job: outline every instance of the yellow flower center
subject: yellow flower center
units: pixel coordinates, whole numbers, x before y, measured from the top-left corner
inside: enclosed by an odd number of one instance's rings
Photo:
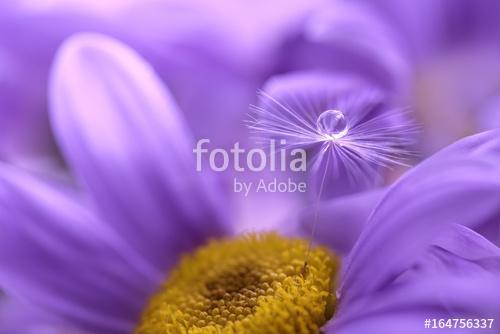
[[[152,297],[134,334],[214,334],[223,333],[252,334],[306,334],[317,333],[322,325],[332,316],[336,301],[333,291],[334,279],[339,263],[336,257],[323,248],[313,249],[308,258],[308,270],[304,271],[304,258],[308,244],[307,240],[283,238],[275,234],[261,234],[214,241],[203,247],[193,254],[184,258],[161,289]]]

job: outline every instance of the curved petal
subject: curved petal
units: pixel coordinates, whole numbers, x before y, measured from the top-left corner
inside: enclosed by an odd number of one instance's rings
[[[500,9],[500,4],[495,1],[485,1],[477,2],[466,0],[424,0],[420,1],[372,0],[364,2],[378,10],[393,26],[395,30],[402,32],[406,41],[412,46],[413,57],[422,58],[432,56],[439,52],[453,50],[459,44],[477,45],[479,43],[490,43],[495,46],[500,29],[496,15]]]
[[[425,319],[477,318],[496,319],[500,314],[500,302],[497,297],[500,292],[500,249],[476,233],[461,225],[453,225],[438,238],[414,267],[399,277],[395,283],[373,293],[363,296],[354,302],[342,308],[330,326],[334,332],[357,332],[368,326],[380,325],[376,327],[382,333],[419,332],[423,328]],[[487,332],[489,329],[480,329]]]
[[[325,2],[314,11],[305,21],[301,29],[283,48],[282,71],[313,69],[330,70],[339,73],[354,73],[379,86],[392,90],[404,91],[404,87],[408,84],[410,69],[400,38],[376,11],[360,2],[352,2],[336,1],[334,2]]]
[[[50,68],[57,50],[65,39],[76,33],[91,31],[108,34],[130,45],[151,63],[169,86],[190,122],[197,137],[210,137],[226,144],[242,131],[240,125],[262,76],[272,61],[261,49],[268,51],[270,42],[263,48],[261,39],[254,40],[252,46],[241,41],[255,38],[254,34],[244,34],[249,22],[256,25],[254,16],[247,17],[248,12],[238,8],[247,23],[240,25],[234,14],[230,16],[213,3],[194,1],[96,1],[74,0],[70,2],[61,0],[37,2],[14,0],[0,3],[0,30],[3,38],[0,47],[0,112],[2,119],[0,126],[0,158],[15,162],[38,155],[56,152],[47,116],[47,84]],[[262,32],[267,29],[261,25]]]
[[[385,334],[413,333],[417,334],[425,332],[425,319],[466,319],[498,319],[498,309],[500,305],[498,301],[494,296],[500,293],[498,280],[491,279],[469,280],[465,281],[456,279],[452,277],[447,278],[434,284],[421,284],[396,291],[392,295],[386,294],[384,302],[385,307],[369,311],[367,315],[353,321],[340,323],[331,322],[324,331],[325,333],[358,334],[366,333]],[[488,328],[490,322],[486,320],[482,329],[470,329],[446,328],[446,333],[485,333],[492,334],[497,333],[496,322],[493,322],[492,327]],[[446,300],[447,306],[442,305],[443,299],[438,297],[444,295],[450,297]],[[408,293],[409,289],[418,291],[418,293]],[[436,331],[435,327],[429,327],[429,330]],[[457,291],[462,292],[457,295]],[[384,297],[376,296],[380,299]]]
[[[74,324],[96,332],[123,333],[130,329],[150,294],[161,281],[162,275],[128,246],[113,232],[78,203],[85,200],[77,195],[72,189],[62,185],[40,180],[2,164],[0,168],[0,222],[2,233],[0,233],[0,285],[8,294],[27,301],[42,309]]]
[[[322,201],[316,214],[316,208],[312,208],[306,211],[299,219],[299,233],[302,235],[307,235],[311,233],[315,221],[316,221],[315,234],[315,242],[325,244],[339,254],[347,255],[357,240],[369,217],[375,207],[385,193],[385,189],[382,188],[373,190],[336,198],[328,201]]]
[[[464,139],[428,159],[410,171],[391,187],[374,212],[367,226],[354,247],[344,271],[341,289],[342,302],[347,304],[358,297],[378,289],[395,278],[410,267],[435,238],[452,222],[473,227],[500,215],[498,200],[500,196],[500,131],[491,131]]]
[[[91,195],[99,211],[128,242],[153,263],[160,270],[164,271],[178,259],[173,254],[189,250],[205,241],[207,237],[221,235],[224,230],[225,216],[222,206],[222,196],[217,190],[209,175],[196,171],[193,152],[193,144],[185,123],[172,97],[159,80],[152,69],[133,51],[124,45],[110,38],[95,34],[81,34],[71,38],[60,51],[53,69],[50,94],[51,100],[51,116],[57,137],[65,157],[79,179]]]
[[[422,333],[425,319],[452,319],[456,318],[489,319],[498,319],[500,307],[500,302],[497,297],[500,292],[500,279],[496,276],[487,276],[458,277],[451,275],[421,277],[411,284],[399,285],[372,295],[355,303],[339,317],[330,322],[325,333],[365,333],[370,329],[369,333]],[[494,324],[493,329],[481,329],[481,332],[490,333],[496,333]]]
[[[452,272],[456,275],[476,274],[481,271],[500,274],[500,249],[482,236],[471,230],[461,225],[452,225],[451,228],[446,230],[435,240],[424,258],[419,260],[410,273],[405,273],[405,277],[412,274],[417,275],[424,273],[448,273]]]
[[[54,154],[56,148],[51,134],[47,114],[47,81],[50,65],[57,48],[64,38],[79,30],[97,30],[104,31],[109,30],[108,24],[104,23],[102,19],[81,8],[86,6],[84,1],[74,1],[71,5],[50,7],[50,9],[42,9],[43,5],[38,6],[34,3],[16,0],[0,3],[0,29],[2,36],[2,42],[0,46],[0,112],[2,119],[0,126],[0,159],[5,160],[16,160],[46,154]]]
[[[255,92],[264,73],[268,71],[270,57],[262,56],[262,49],[269,49],[261,44],[249,41],[259,34],[253,27],[251,35],[244,34],[248,24],[254,23],[255,19],[242,9],[246,5],[236,6],[226,2],[221,3],[197,1],[151,1],[146,5],[142,1],[129,8],[120,19],[120,27],[138,26],[142,29],[128,29],[125,41],[153,65],[157,73],[166,84],[182,110],[196,138],[210,138],[215,145],[229,146],[244,134],[241,123],[248,110],[248,105],[255,99]]]

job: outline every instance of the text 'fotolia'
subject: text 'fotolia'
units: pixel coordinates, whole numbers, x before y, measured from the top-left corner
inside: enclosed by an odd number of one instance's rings
[[[300,148],[287,149],[287,145],[286,140],[282,139],[277,142],[273,139],[270,140],[268,149],[258,148],[254,148],[247,150],[241,148],[239,142],[234,143],[233,147],[228,150],[220,148],[216,148],[212,149],[208,148],[210,141],[209,139],[199,139],[193,151],[196,156],[196,171],[202,171],[204,167],[203,164],[203,155],[208,155],[208,164],[211,170],[218,172],[226,171],[231,166],[236,172],[243,172],[247,171],[258,172],[266,170],[271,171],[281,171],[304,172],[306,171],[307,162],[306,151]]]

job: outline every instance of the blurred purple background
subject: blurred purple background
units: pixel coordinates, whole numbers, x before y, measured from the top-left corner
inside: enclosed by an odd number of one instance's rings
[[[285,95],[290,89],[319,90],[332,86],[340,100],[346,91],[378,91],[382,101],[355,107],[365,122],[389,110],[410,110],[410,120],[421,127],[408,150],[415,151],[406,167],[374,168],[370,183],[329,192],[319,209],[319,241],[334,244],[340,255],[348,254],[365,227],[366,221],[390,185],[399,181],[372,221],[391,221],[388,211],[400,212],[396,197],[416,205],[399,215],[409,221],[430,220],[420,216],[421,211],[454,218],[477,222],[466,224],[498,246],[500,242],[499,213],[495,174],[486,173],[492,181],[480,179],[478,170],[468,166],[469,160],[482,166],[494,165],[499,153],[494,144],[476,144],[485,138],[494,143],[495,132],[459,145],[440,155],[445,157],[464,155],[446,164],[434,158],[402,180],[403,173],[459,139],[500,127],[500,0],[379,0],[353,1],[295,0],[209,1],[199,0],[27,1],[16,0],[0,2],[0,197],[3,205],[0,218],[7,223],[14,219],[36,221],[51,217],[48,208],[61,201],[55,225],[71,219],[93,222],[84,231],[107,230],[99,224],[105,219],[139,254],[154,258],[160,272],[174,264],[178,255],[211,236],[265,229],[278,229],[284,233],[309,233],[314,214],[310,210],[316,194],[280,194],[252,193],[247,198],[231,191],[234,176],[251,181],[275,176],[271,173],[197,173],[191,167],[193,142],[209,137],[212,146],[228,150],[238,141],[247,149],[256,146],[246,125],[250,105],[259,105],[259,89]],[[15,248],[38,233],[31,230],[28,239],[14,223],[5,237],[5,267],[19,265],[9,254],[46,261],[43,245],[62,236],[77,240],[78,228],[67,235],[57,229],[34,248]],[[176,257],[156,254],[159,246],[172,239],[160,239],[147,245],[138,241],[135,223],[159,222],[166,216],[172,220],[169,233],[188,232],[189,238],[176,240],[168,248]],[[18,319],[18,314],[8,314],[17,301],[0,302],[0,319]],[[164,226],[151,224],[141,237],[161,234]],[[401,126],[402,120],[396,117],[376,126]],[[20,272],[34,277],[42,271],[23,271],[31,264],[19,264]],[[37,312],[31,319],[47,319],[52,316]],[[154,113],[166,105],[173,115]],[[116,197],[108,197],[108,180]],[[399,234],[389,226],[382,232]],[[141,122],[153,124],[150,133]],[[428,196],[437,202],[421,204]],[[369,252],[360,246],[359,258]],[[476,208],[469,216],[467,206]],[[112,112],[121,106],[123,114]],[[135,109],[144,108],[145,117]],[[455,217],[455,208],[464,209]],[[169,131],[153,131],[162,126]],[[136,207],[128,207],[130,197]],[[367,243],[366,249],[380,245]],[[441,195],[442,188],[452,194]],[[417,229],[415,235],[427,234]]]

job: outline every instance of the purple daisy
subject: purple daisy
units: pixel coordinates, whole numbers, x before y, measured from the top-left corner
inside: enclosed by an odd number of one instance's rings
[[[500,194],[498,154],[500,150],[499,132],[488,132],[458,142],[419,165],[390,188],[378,205],[346,258],[333,255],[334,243],[313,250],[307,272],[300,272],[307,243],[302,240],[268,234],[240,237],[233,235],[224,206],[227,201],[209,175],[196,174],[187,127],[173,99],[152,70],[135,52],[116,41],[100,35],[86,34],[75,36],[65,43],[56,60],[51,79],[51,122],[65,159],[82,188],[57,180],[46,180],[2,164],[0,168],[0,225],[0,284],[15,305],[18,301],[30,305],[30,311],[20,315],[15,309],[0,326],[0,333],[27,333],[26,325],[45,324],[54,332],[79,333],[133,333],[204,333],[315,333],[320,329],[326,333],[422,333],[425,318],[453,317],[498,318],[500,307],[500,253],[497,247],[467,228],[497,218],[500,210],[497,200]],[[495,323],[483,333],[498,331]],[[337,276],[339,260],[342,265],[342,274]],[[181,254],[188,254],[178,263]]]

